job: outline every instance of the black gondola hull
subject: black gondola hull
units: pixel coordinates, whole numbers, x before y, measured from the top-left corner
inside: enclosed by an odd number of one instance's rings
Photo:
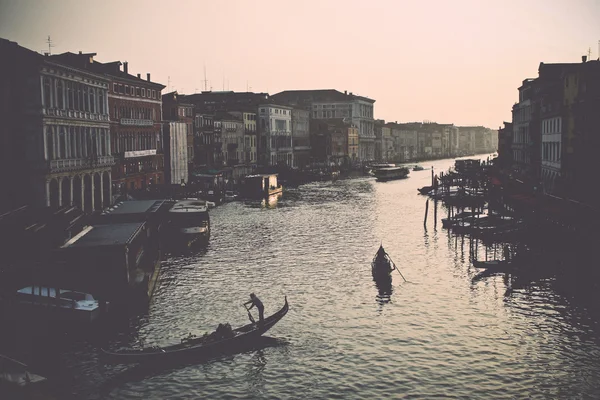
[[[154,362],[158,361],[163,362],[179,361],[193,357],[204,358],[232,352],[238,347],[242,347],[254,341],[270,329],[287,314],[289,308],[286,296],[284,306],[278,311],[272,315],[266,318],[262,324],[257,323],[253,323],[246,325],[234,330],[235,336],[211,342],[206,342],[201,338],[190,340],[186,342],[162,348],[153,348],[134,350],[125,350],[112,352],[102,349],[103,354],[106,356],[108,361],[119,363],[141,363]]]

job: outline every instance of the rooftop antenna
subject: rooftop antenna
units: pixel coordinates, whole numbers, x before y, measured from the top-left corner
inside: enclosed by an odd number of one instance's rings
[[[588,60],[591,60],[591,48],[588,48]]]
[[[168,76],[168,86],[167,84],[168,88],[168,92],[172,91],[170,89],[170,76]]]
[[[206,70],[206,67],[204,64],[204,90],[206,91],[208,90],[207,87]]]
[[[52,43],[52,41],[50,36],[49,34],[46,41],[48,45],[48,55],[51,55],[51,48],[56,46]]]
[[[598,58],[600,61],[600,40],[598,40]]]

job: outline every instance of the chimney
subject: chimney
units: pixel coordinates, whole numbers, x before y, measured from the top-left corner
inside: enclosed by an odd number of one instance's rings
[[[150,73],[147,73],[147,81],[150,82],[151,81],[151,77]]]
[[[348,94],[352,96],[353,95],[351,91],[350,93]]]
[[[79,51],[80,56],[82,53],[82,51]]]
[[[139,72],[137,75],[138,80],[139,79],[141,79],[141,75]]]
[[[347,95],[347,90],[346,91],[345,89],[344,94]]]
[[[582,56],[582,61],[584,64],[587,60],[587,56],[583,55],[585,56]]]
[[[123,63],[123,69],[124,73],[128,74],[128,62],[126,61],[124,62]]]

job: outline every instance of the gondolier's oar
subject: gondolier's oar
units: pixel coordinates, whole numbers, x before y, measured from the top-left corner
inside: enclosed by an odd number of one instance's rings
[[[394,265],[394,269],[397,270],[404,280],[405,282],[407,281],[403,275],[399,270],[396,265],[393,261],[389,255],[388,253],[387,255],[390,260]]]
[[[255,321],[246,305],[247,304],[243,304],[244,307],[247,311],[249,318],[252,323],[255,323]]]

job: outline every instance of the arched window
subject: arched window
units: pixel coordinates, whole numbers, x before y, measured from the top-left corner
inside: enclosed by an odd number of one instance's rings
[[[71,110],[73,108],[72,93],[72,83],[68,80],[65,84],[66,88],[66,92],[65,99],[66,97],[65,109]]]
[[[63,109],[65,108],[64,99],[64,86],[63,82],[60,78],[57,82],[57,92],[56,94],[57,98],[57,102],[58,108]]]
[[[44,76],[43,81],[43,91],[44,107],[48,108],[51,107],[51,85],[50,78]]]
[[[64,127],[60,127],[59,130],[59,158],[63,159],[67,158],[66,154],[67,146],[67,137],[66,132]]]
[[[88,88],[86,85],[82,85],[83,87],[83,102],[82,111],[90,111],[89,107],[88,96]]]
[[[95,93],[95,89],[91,88],[89,90],[89,106],[90,112],[95,113],[96,111]]]
[[[98,112],[99,114],[103,114],[105,113],[104,108],[104,91],[103,89],[99,89],[98,92]]]
[[[54,149],[55,144],[54,141],[53,128],[49,126],[48,126],[46,131],[47,139],[47,150],[48,160],[51,160],[55,159],[55,153]]]

